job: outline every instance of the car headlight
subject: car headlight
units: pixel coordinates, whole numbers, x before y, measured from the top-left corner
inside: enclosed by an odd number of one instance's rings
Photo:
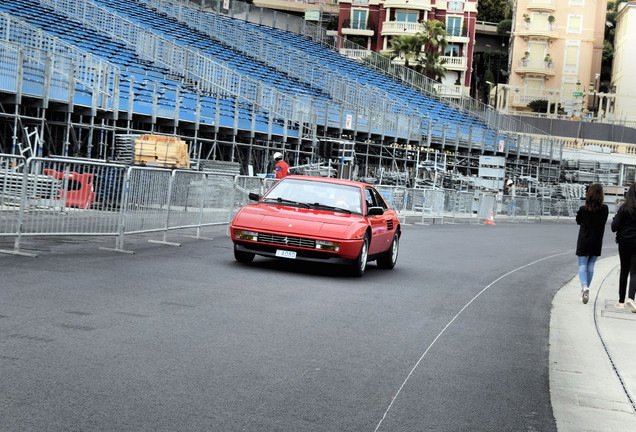
[[[318,249],[328,251],[338,252],[341,245],[341,243],[337,242],[318,240],[316,240],[316,244],[315,245],[316,249]]]
[[[238,230],[234,229],[234,234],[235,238],[242,240],[257,241],[258,235],[258,234],[259,233],[250,231]]]

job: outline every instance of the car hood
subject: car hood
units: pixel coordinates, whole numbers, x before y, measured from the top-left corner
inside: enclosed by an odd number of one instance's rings
[[[350,232],[361,225],[367,225],[363,216],[319,210],[299,208],[259,203],[245,206],[238,212],[233,221],[233,226],[249,229],[281,232],[294,235],[329,236],[348,237]]]

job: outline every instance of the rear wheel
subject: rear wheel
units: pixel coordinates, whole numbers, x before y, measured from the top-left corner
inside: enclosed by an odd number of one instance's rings
[[[255,256],[255,255],[256,254],[247,252],[239,251],[236,244],[235,246],[234,244],[234,255],[237,262],[248,264],[252,262]]]
[[[366,269],[368,256],[369,240],[369,236],[365,235],[358,257],[354,261],[352,269],[354,276],[361,277],[364,273]]]
[[[387,252],[377,259],[377,264],[379,268],[386,269],[393,269],[395,266],[398,258],[399,242],[399,236],[396,230],[392,242]]]

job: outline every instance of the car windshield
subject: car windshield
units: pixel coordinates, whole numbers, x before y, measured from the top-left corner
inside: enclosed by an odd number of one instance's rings
[[[360,189],[354,186],[335,184],[335,183],[286,178],[275,185],[263,199],[263,201],[271,201],[282,202],[288,204],[297,204],[303,207],[306,205],[317,208],[322,208],[349,213],[361,213],[361,194]]]

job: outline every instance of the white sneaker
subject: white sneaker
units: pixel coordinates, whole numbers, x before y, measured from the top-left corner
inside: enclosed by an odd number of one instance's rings
[[[585,287],[587,288],[584,288],[582,296],[582,300],[583,304],[587,304],[589,300],[589,288]]]
[[[636,305],[632,299],[628,299],[625,303],[626,306],[634,313],[636,313]]]

